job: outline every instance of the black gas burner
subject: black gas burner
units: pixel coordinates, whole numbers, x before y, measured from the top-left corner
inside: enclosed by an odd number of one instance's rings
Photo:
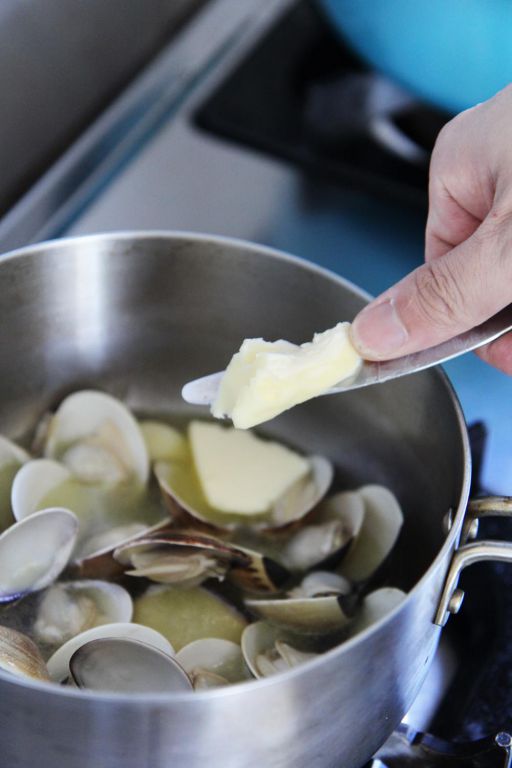
[[[290,161],[312,174],[348,184],[363,185],[381,193],[398,195],[403,200],[425,203],[429,156],[439,130],[450,116],[420,102],[394,83],[370,70],[340,42],[316,5],[308,0],[303,0],[288,11],[258,45],[200,108],[195,117],[197,125],[224,138]]]
[[[428,735],[418,733],[401,725],[366,768],[510,768],[512,761],[512,737],[508,732],[500,731],[496,735],[467,743],[455,743],[445,742]]]

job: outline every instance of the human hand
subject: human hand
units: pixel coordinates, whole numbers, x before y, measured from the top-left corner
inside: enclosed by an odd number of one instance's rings
[[[431,159],[429,190],[429,210],[426,228],[425,263],[382,294],[359,314],[352,325],[352,339],[360,354],[371,360],[391,359],[438,344],[479,324],[512,302],[512,84],[489,100],[458,115],[443,128],[438,137]],[[512,375],[512,333],[507,335],[476,351],[487,362]]]

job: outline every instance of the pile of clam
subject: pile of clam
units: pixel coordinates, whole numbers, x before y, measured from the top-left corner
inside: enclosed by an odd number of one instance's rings
[[[131,692],[199,690],[271,675],[304,663],[355,635],[394,608],[405,595],[393,586],[371,590],[398,537],[404,517],[391,491],[377,484],[329,495],[334,470],[327,458],[301,455],[248,433],[232,448],[232,428],[192,421],[186,436],[162,421],[138,421],[121,402],[102,392],[80,391],[69,396],[36,427],[31,453],[0,436],[0,669],[11,674],[90,689]],[[283,461],[291,467],[288,483],[278,471],[266,483],[265,462],[241,470],[237,463],[247,447],[249,456],[269,455],[270,467]],[[193,437],[202,433],[201,452],[215,444],[214,458],[198,456]]]

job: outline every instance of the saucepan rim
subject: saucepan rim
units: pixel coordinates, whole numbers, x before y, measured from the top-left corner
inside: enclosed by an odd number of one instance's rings
[[[453,404],[460,434],[464,468],[458,506],[455,512],[452,526],[437,554],[425,572],[407,594],[405,599],[388,614],[357,635],[301,666],[268,678],[247,681],[224,687],[190,693],[125,694],[109,692],[102,693],[76,689],[69,686],[57,686],[10,675],[0,670],[0,683],[26,688],[29,693],[39,692],[47,696],[62,696],[97,702],[137,706],[173,704],[192,700],[215,700],[244,693],[257,685],[258,689],[279,685],[323,665],[338,654],[346,653],[357,644],[363,642],[389,622],[394,621],[397,616],[423,587],[457,543],[468,501],[471,478],[471,457],[467,430],[462,408],[451,383],[442,369],[438,367],[434,370],[419,375],[434,375],[440,378]],[[106,232],[45,241],[13,250],[0,256],[0,270],[3,263],[46,251],[50,248],[65,249],[73,245],[128,240],[137,241],[144,240],[189,241],[202,242],[244,250],[269,256],[325,277],[351,291],[366,301],[371,299],[370,294],[334,272],[303,259],[271,247],[231,237],[177,230],[135,230]]]

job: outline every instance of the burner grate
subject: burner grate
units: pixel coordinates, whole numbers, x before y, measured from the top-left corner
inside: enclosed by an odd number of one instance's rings
[[[512,736],[507,732],[502,731],[493,736],[472,742],[454,744],[436,739],[431,736],[418,733],[401,725],[372,761],[364,768],[413,768],[417,766],[423,768],[510,768],[512,761]]]

